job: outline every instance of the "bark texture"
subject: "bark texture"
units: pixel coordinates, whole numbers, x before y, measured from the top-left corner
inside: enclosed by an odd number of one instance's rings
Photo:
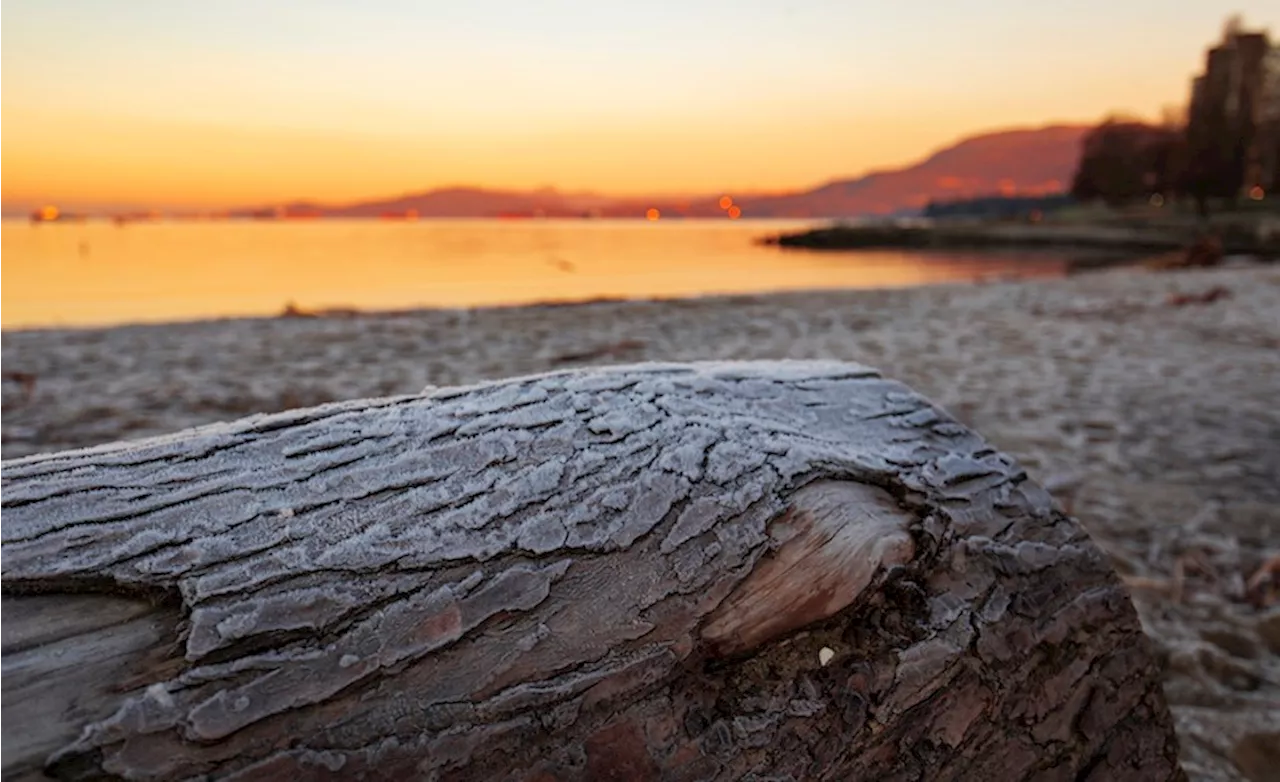
[[[909,389],[856,364],[781,362],[640,366],[570,372],[255,417],[161,438],[3,463],[4,770],[76,778],[382,778],[548,780],[611,779],[1180,779],[1176,743],[1157,674],[1131,603],[1105,558],[1018,466]]]

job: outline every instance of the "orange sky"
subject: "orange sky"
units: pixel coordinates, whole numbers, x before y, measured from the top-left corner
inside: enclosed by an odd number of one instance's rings
[[[1278,21],[1270,3],[1203,0],[1089,0],[1067,7],[1002,0],[897,4],[736,2],[587,3],[576,0],[377,3],[377,8],[328,0],[216,3],[86,0],[7,3],[2,29],[3,201],[8,205],[43,203],[217,208],[305,198],[335,203],[460,183],[501,188],[554,187],[622,194],[790,189],[910,161],[965,134],[999,127],[1093,120],[1117,108],[1153,116],[1162,105],[1184,101],[1188,80],[1227,13],[1239,9],[1254,26]]]

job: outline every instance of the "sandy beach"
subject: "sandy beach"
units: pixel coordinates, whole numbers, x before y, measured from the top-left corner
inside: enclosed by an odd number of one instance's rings
[[[1166,671],[1166,692],[1176,716],[1186,771],[1193,780],[1276,779],[1280,752],[1280,571],[1268,578],[1263,565],[1280,552],[1280,267],[1249,267],[1165,273],[1114,270],[1058,280],[872,291],[830,291],[676,300],[214,321],[101,329],[3,332],[3,458],[165,433],[237,417],[342,399],[418,392],[422,389],[581,365],[659,360],[822,358],[860,361],[914,386],[1019,460],[1089,529],[1125,578]]]

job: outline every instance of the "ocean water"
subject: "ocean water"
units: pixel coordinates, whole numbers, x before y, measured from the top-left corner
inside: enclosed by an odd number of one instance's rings
[[[503,305],[610,298],[659,298],[804,289],[899,287],[1007,276],[1061,276],[1065,260],[1041,255],[888,251],[820,253],[758,245],[759,237],[812,225],[789,221],[498,221],[480,220],[136,223],[119,226],[106,222],[32,224],[15,220],[2,223],[3,280],[0,325],[4,327],[78,326],[280,314],[290,304],[298,308],[394,309],[431,306]]]

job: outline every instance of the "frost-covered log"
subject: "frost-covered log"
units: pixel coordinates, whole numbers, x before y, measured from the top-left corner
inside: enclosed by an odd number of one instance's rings
[[[554,374],[406,397],[330,405],[188,431],[169,437],[3,463],[4,771],[64,777],[279,779],[390,778],[517,780],[799,779],[1162,780],[1179,778],[1175,741],[1155,668],[1131,604],[1103,555],[1016,465],[907,388],[856,365],[821,363],[645,365]]]

